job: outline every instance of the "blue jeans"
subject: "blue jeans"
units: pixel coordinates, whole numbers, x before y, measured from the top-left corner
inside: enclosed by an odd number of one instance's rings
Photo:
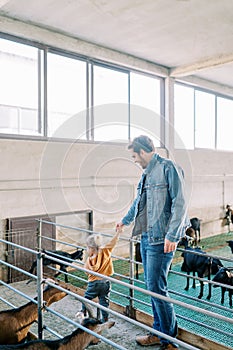
[[[86,299],[91,300],[97,297],[98,297],[99,301],[99,304],[105,307],[109,307],[109,301],[110,287],[110,283],[109,281],[101,280],[95,280],[97,281],[89,282],[88,284],[84,296]],[[107,311],[101,310],[102,316],[102,321],[105,322],[108,320],[108,315]],[[85,313],[86,311],[85,306],[83,303],[82,307],[82,311]]]
[[[144,275],[146,286],[148,290],[164,296],[168,296],[167,283],[167,278],[169,270],[170,265],[174,254],[174,252],[168,253],[164,253],[164,243],[155,245],[150,245],[148,242],[148,237],[146,233],[143,233],[141,239],[141,251],[142,261],[144,269]],[[153,328],[168,335],[172,337],[176,337],[178,329],[176,317],[172,303],[153,297],[151,297],[153,315],[154,317]],[[161,343],[166,344],[170,342],[165,339],[161,339]]]

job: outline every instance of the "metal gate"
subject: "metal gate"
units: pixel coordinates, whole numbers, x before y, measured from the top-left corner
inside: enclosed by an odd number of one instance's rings
[[[37,217],[29,217],[13,218],[7,219],[6,240],[25,247],[36,250],[37,246],[37,239],[38,221],[35,219],[43,219],[47,221],[53,222],[56,218],[49,216]],[[13,246],[8,245],[6,249],[6,261],[11,264],[20,268],[27,271],[30,269],[32,263],[36,257],[28,252]],[[17,282],[23,280],[27,278],[27,276],[12,268],[8,268],[7,277],[7,283]],[[43,226],[43,235],[47,237],[55,239],[55,229],[53,225],[48,224]],[[43,239],[42,245],[44,249],[55,249],[55,242],[53,241]]]
[[[68,213],[59,213],[41,216],[20,217],[10,218],[6,220],[5,240],[34,250],[37,250],[37,231],[39,228],[39,224],[38,219],[50,222],[47,224],[43,222],[42,235],[48,239],[42,238],[42,248],[48,250],[56,250],[56,242],[54,241],[56,238],[56,227],[50,223],[56,222],[56,219],[66,216],[74,215],[78,217],[82,217],[82,225],[79,221],[78,225],[90,230],[93,230],[93,214],[92,210],[87,209]],[[7,245],[6,250],[6,262],[27,271],[30,269],[32,262],[36,259],[35,255],[26,251],[10,245]],[[27,279],[28,277],[20,272],[9,267],[6,274],[6,282],[11,283]],[[45,266],[45,272],[47,272],[47,268]],[[51,237],[53,240],[49,240]]]

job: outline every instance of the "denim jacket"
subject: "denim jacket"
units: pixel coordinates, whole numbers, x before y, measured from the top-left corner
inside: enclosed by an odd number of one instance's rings
[[[136,218],[138,211],[138,206],[142,190],[143,179],[146,175],[146,180],[145,184],[147,192],[147,229],[149,244],[155,244],[162,243],[165,238],[172,242],[177,242],[184,236],[186,228],[191,225],[186,215],[186,207],[184,193],[184,186],[183,171],[170,160],[161,157],[155,153],[142,175],[137,188],[137,195],[127,214],[126,214],[122,220],[123,225],[128,225]],[[140,234],[143,232],[138,232],[135,234]]]

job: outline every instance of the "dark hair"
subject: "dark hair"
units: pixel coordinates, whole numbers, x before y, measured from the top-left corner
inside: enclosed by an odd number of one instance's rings
[[[140,135],[140,136],[134,138],[132,142],[132,143],[129,144],[128,149],[133,149],[133,151],[139,154],[141,150],[143,150],[147,153],[149,153],[155,151],[155,148],[153,142],[149,137],[144,135]]]

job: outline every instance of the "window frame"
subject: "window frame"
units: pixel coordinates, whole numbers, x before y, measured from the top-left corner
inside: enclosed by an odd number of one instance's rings
[[[218,148],[218,127],[220,120],[219,122],[218,111],[218,98],[229,100],[233,102],[233,96],[226,95],[213,90],[201,87],[191,84],[184,82],[179,81],[175,81],[174,85],[181,85],[188,88],[192,88],[193,90],[194,106],[194,127],[193,131],[194,139],[194,146],[193,150],[198,149],[210,149],[216,151],[225,151],[224,149]],[[215,107],[214,116],[214,128],[215,130],[213,143],[214,141],[214,148],[201,147],[197,147],[196,144],[196,131],[195,133],[196,127],[196,105],[195,101],[196,97],[195,91],[198,91],[210,94],[214,96],[214,109]],[[175,104],[175,99],[174,102]],[[233,147],[232,150],[233,152]]]

